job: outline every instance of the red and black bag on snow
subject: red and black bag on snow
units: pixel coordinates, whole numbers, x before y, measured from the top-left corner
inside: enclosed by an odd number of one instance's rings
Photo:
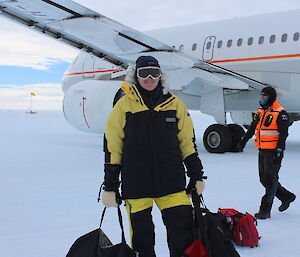
[[[242,246],[249,246],[251,247],[258,246],[259,236],[259,234],[256,227],[257,223],[256,220],[251,214],[247,213],[244,214],[234,209],[219,209],[219,213],[231,219],[230,224],[231,222],[232,230],[232,238],[231,238],[237,245]]]
[[[194,206],[195,230],[195,240],[186,250],[183,255],[183,257],[241,257],[235,249],[230,239],[223,230],[217,219],[214,214],[209,211],[204,204],[202,196],[201,195],[201,199],[197,194],[192,192],[192,201]],[[202,205],[205,208],[201,208],[201,203]]]

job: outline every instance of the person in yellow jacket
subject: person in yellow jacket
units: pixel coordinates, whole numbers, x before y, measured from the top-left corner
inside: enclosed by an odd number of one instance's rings
[[[116,207],[124,200],[130,220],[132,247],[137,252],[139,257],[156,257],[154,249],[155,241],[154,226],[151,214],[154,201],[162,213],[162,218],[167,230],[167,241],[171,257],[181,257],[184,251],[193,242],[193,226],[192,207],[188,194],[195,189],[199,195],[204,191],[203,168],[197,152],[192,121],[187,109],[181,100],[176,96],[168,92],[168,87],[158,61],[153,56],[141,56],[136,61],[136,68],[130,68],[120,89],[126,94],[120,94],[121,98],[115,100],[115,104],[107,121],[104,139],[105,162],[104,191],[101,197],[103,204],[107,207]],[[184,164],[190,179],[186,188],[186,178]],[[121,194],[118,192],[121,184]]]
[[[288,128],[290,124],[289,116],[285,109],[279,104],[276,91],[273,87],[266,87],[262,89],[261,94],[260,108],[256,112],[252,122],[247,132],[238,145],[241,152],[249,139],[255,134],[255,144],[259,151],[259,173],[260,181],[265,188],[265,194],[262,198],[259,212],[255,214],[255,217],[259,219],[265,219],[270,218],[270,213],[275,195],[282,203],[279,208],[280,212],[285,211],[289,206],[291,202],[295,201],[296,196],[283,187],[279,182],[279,171],[283,157],[285,148],[285,142],[288,135]]]

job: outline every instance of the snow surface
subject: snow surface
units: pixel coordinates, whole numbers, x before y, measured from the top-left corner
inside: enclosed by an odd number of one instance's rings
[[[83,133],[69,126],[65,120],[62,112],[42,111],[35,115],[26,114],[22,112],[0,111],[1,128],[0,179],[0,257],[58,257],[65,256],[69,248],[78,237],[98,227],[103,206],[97,202],[98,190],[103,178],[103,165],[102,136]],[[219,207],[226,208],[233,208],[254,214],[258,209],[261,197],[264,191],[258,180],[257,159],[257,152],[252,141],[248,143],[243,153],[210,154],[203,148],[202,137],[205,128],[214,122],[212,118],[196,112],[192,112],[199,151],[204,167],[205,173],[208,177],[204,194],[206,204],[210,210],[215,212]],[[288,256],[293,257],[300,256],[300,202],[299,197],[286,212],[280,213],[277,209],[280,204],[279,199],[274,201],[271,219],[259,221],[258,228],[261,238],[258,248],[236,247],[242,257],[275,257]],[[300,152],[300,122],[291,126],[284,160],[280,173],[280,180],[283,185],[300,197],[299,150]],[[156,248],[158,257],[169,257],[166,242],[166,235],[159,210],[154,208],[153,213],[156,230]],[[116,214],[116,209],[110,207],[105,218],[103,229],[114,243],[118,243],[121,237]],[[127,216],[124,207],[122,208],[127,240],[128,230]]]

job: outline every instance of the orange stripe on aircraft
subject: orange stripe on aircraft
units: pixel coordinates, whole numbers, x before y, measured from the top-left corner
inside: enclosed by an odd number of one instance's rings
[[[300,57],[300,54],[294,54],[290,55],[286,55],[272,56],[259,57],[249,58],[232,59],[224,60],[208,61],[208,63],[220,63],[229,62],[246,61],[259,60],[274,59],[285,58],[296,57]]]
[[[246,61],[261,60],[274,59],[285,58],[296,57],[300,57],[300,54],[294,54],[290,55],[286,55],[272,56],[259,57],[247,58],[231,59],[225,60],[207,61],[207,63],[218,63],[233,62]],[[120,71],[120,69],[113,69],[109,70],[95,71],[84,72],[70,73],[64,75],[78,75],[87,74],[98,73],[109,72],[113,72]]]
[[[110,69],[112,70],[108,70],[94,71],[85,72],[69,73],[64,75],[76,75],[89,74],[96,73],[111,72],[120,71],[120,69]]]

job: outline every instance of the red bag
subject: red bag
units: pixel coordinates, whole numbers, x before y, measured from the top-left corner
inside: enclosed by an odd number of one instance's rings
[[[219,209],[219,212],[229,218],[232,225],[232,239],[237,245],[244,246],[249,246],[251,247],[258,246],[259,235],[256,226],[256,220],[252,215],[248,213],[244,214],[234,209]]]
[[[195,240],[185,251],[182,257],[209,257],[209,255],[207,250],[204,244],[201,240]]]

